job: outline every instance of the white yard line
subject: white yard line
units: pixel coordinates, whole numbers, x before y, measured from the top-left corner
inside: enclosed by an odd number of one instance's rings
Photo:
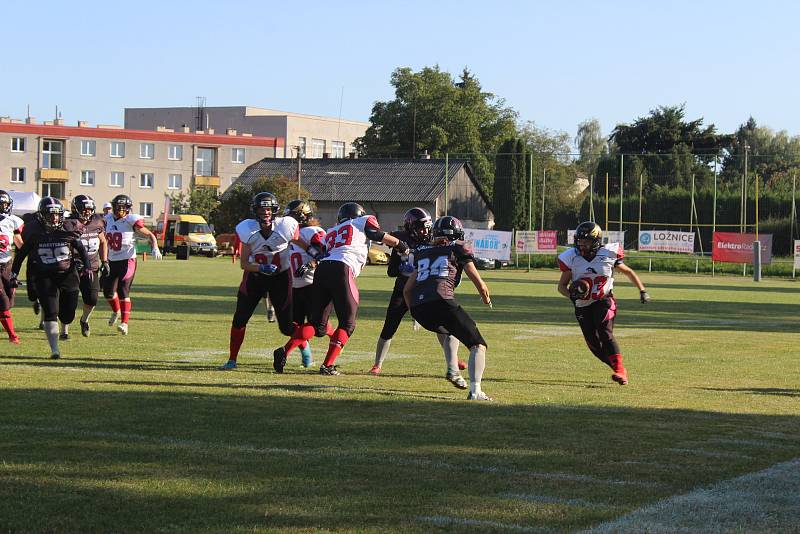
[[[666,499],[585,531],[586,534],[614,533],[667,533],[678,532],[692,534],[727,532],[757,532],[761,533],[797,531],[800,527],[800,458],[774,465],[762,471],[751,473],[682,495]]]

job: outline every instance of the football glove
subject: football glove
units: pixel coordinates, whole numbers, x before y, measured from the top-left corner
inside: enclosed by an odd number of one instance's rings
[[[588,299],[591,289],[591,284],[585,280],[581,279],[574,282],[569,286],[570,299],[574,303],[578,300],[583,300]]]
[[[407,261],[404,261],[399,264],[399,269],[400,273],[404,274],[409,275],[414,272],[414,267],[411,263]]]
[[[259,273],[266,275],[274,275],[278,271],[278,267],[275,265],[270,263],[268,264],[259,264]]]
[[[108,277],[110,274],[110,265],[108,261],[102,261],[101,265],[99,270],[101,277]]]
[[[307,252],[309,256],[318,261],[326,257],[328,254],[326,250],[321,250],[315,246],[312,245],[308,247]]]
[[[21,286],[20,282],[17,277],[17,274],[12,272],[9,278],[9,287],[13,288],[17,288]]]
[[[394,247],[400,255],[407,255],[409,251],[409,247],[408,246],[404,241],[400,240],[398,244]]]
[[[162,260],[163,258],[162,254],[159,248],[159,247],[156,246],[152,248],[151,253],[152,256],[154,260]]]
[[[641,304],[645,304],[649,302],[651,298],[647,292],[646,290],[641,290],[640,293],[640,300]]]
[[[80,276],[81,278],[85,278],[92,282],[93,279],[93,274],[94,274],[92,269],[91,266],[86,266],[80,270]]]
[[[301,265],[294,271],[294,275],[296,278],[300,278],[304,277],[307,272],[312,268],[312,264],[310,262]]]

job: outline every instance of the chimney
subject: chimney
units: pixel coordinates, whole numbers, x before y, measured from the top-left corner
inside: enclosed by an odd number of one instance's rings
[[[25,123],[28,124],[36,124],[35,118],[30,116],[29,116],[25,119]]]
[[[64,126],[64,120],[60,118],[54,119],[53,124],[53,125],[58,126]]]
[[[182,128],[182,132],[185,133],[190,133],[191,131],[190,127],[186,126],[183,126]]]
[[[328,152],[326,152],[322,154],[322,159],[330,159],[331,154]]]
[[[230,136],[236,136],[237,134],[237,130],[232,128],[227,128],[226,130],[226,134]]]
[[[88,127],[88,123],[87,121],[83,121],[79,120],[78,123],[78,127],[84,128]]]
[[[206,130],[208,135],[213,135],[215,134],[215,130],[210,128]]]
[[[353,152],[349,152],[349,159],[357,159],[357,154],[354,150]]]

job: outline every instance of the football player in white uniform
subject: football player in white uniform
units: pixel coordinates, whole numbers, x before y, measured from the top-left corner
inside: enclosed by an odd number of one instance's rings
[[[158,246],[156,236],[144,226],[143,218],[139,215],[131,213],[132,201],[127,195],[121,194],[114,197],[112,201],[112,212],[105,216],[106,238],[108,249],[109,272],[101,281],[104,296],[113,310],[108,323],[111,327],[119,320],[118,331],[124,335],[128,335],[128,324],[132,307],[130,292],[136,269],[135,232],[149,238],[151,245],[151,254],[155,260],[161,260],[162,256]]]
[[[251,199],[251,210],[253,217],[242,221],[236,226],[236,233],[242,244],[241,248],[240,265],[244,273],[237,295],[237,304],[230,331],[229,360],[219,368],[223,370],[236,369],[239,350],[245,337],[246,325],[262,299],[268,296],[275,309],[280,330],[286,336],[291,335],[294,329],[292,318],[292,284],[288,251],[289,243],[299,237],[299,224],[293,217],[276,217],[279,207],[278,199],[270,192],[260,192]],[[275,372],[282,373],[285,362],[285,358],[282,362],[274,361]]]
[[[620,385],[627,385],[628,378],[619,346],[613,334],[613,329],[617,306],[612,292],[614,280],[613,276],[615,269],[623,273],[640,291],[640,300],[642,304],[649,302],[650,298],[642,282],[634,270],[623,263],[624,252],[620,243],[613,243],[601,246],[602,230],[596,223],[590,221],[581,223],[576,230],[574,238],[574,247],[563,252],[558,258],[559,266],[562,272],[558,285],[558,291],[573,302],[575,306],[575,314],[588,347],[593,354],[613,370],[612,379]]]
[[[334,363],[355,329],[359,295],[355,280],[366,262],[370,241],[378,241],[403,253],[409,252],[406,243],[382,231],[375,217],[366,214],[364,208],[355,202],[342,204],[337,213],[338,224],[326,231],[323,243],[318,235],[309,248],[310,256],[320,258],[312,286],[312,321],[298,326],[287,344],[275,350],[274,355],[275,360],[285,362],[286,353],[308,341],[313,336],[321,337],[329,335],[330,342],[325,359],[320,368],[320,375],[340,375]],[[339,326],[329,334],[328,323],[332,307],[336,312]],[[324,247],[328,256],[321,257],[321,251]]]
[[[11,246],[16,245],[19,249],[22,245],[21,232],[23,225],[22,219],[12,214],[13,200],[6,191],[0,189],[0,322],[6,332],[11,343],[19,344],[19,338],[15,331],[11,312],[14,302],[15,289],[10,282],[11,272]]]

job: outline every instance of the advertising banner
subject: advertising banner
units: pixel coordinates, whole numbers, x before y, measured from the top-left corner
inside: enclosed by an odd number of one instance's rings
[[[603,233],[603,244],[612,243],[620,243],[624,249],[625,231],[608,231]],[[571,247],[574,243],[574,236],[576,230],[572,229],[567,231],[567,245]]]
[[[794,243],[794,265],[795,269],[800,269],[800,240],[795,240]]]
[[[643,231],[639,232],[638,251],[653,251],[672,252],[692,254],[694,251],[695,232],[684,232],[665,230],[654,230],[652,231]]]
[[[745,233],[713,232],[713,246],[712,257],[713,261],[721,262],[742,263],[752,264],[753,260],[753,243],[756,238],[755,234]],[[759,234],[759,238],[761,245],[761,258],[762,264],[768,264],[771,262],[772,234]]]
[[[515,232],[515,244],[516,252],[520,254],[557,254],[557,232],[553,230],[547,230],[545,231],[519,231]]]
[[[473,248],[473,255],[477,257],[505,261],[510,261],[511,253],[511,248],[513,232],[474,229],[468,228],[464,230],[465,234],[465,241],[471,244]]]

